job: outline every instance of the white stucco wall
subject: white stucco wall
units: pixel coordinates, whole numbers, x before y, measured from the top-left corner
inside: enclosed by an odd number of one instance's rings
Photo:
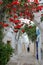
[[[15,35],[12,29],[13,28],[9,28],[6,34],[3,39],[3,41],[6,45],[7,41],[11,41],[11,45],[14,49],[15,47]]]
[[[39,22],[40,24],[41,18],[41,11],[33,13],[34,15],[34,20],[36,20],[38,24]]]
[[[29,44],[29,40],[27,34],[25,32],[23,35],[22,33],[22,37],[21,35],[18,42],[18,54],[24,54],[22,53],[27,52],[27,48]],[[23,44],[25,46],[25,50],[23,52]]]

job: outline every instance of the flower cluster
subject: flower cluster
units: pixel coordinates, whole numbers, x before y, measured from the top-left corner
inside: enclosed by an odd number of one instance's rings
[[[5,6],[7,10],[8,8],[9,10],[9,15],[12,15],[12,17],[9,17],[9,22],[15,24],[14,28],[17,30],[13,30],[16,32],[19,31],[17,29],[19,29],[24,25],[20,23],[22,22],[19,20],[19,16],[20,18],[21,16],[25,18],[23,19],[27,18],[31,20],[32,21],[34,19],[33,12],[36,12],[38,10],[42,10],[43,6],[38,6],[39,2],[38,4],[38,0],[34,0],[34,1],[35,2],[30,4],[30,0],[26,0],[28,1],[22,3],[22,1],[18,2],[20,1],[17,0],[13,1],[10,3],[9,3]],[[9,25],[4,23],[3,26],[4,27],[8,27]],[[0,2],[0,4],[3,4],[3,2]],[[31,26],[28,28],[33,28]],[[1,21],[0,24],[2,24]],[[24,30],[21,31],[24,32]]]

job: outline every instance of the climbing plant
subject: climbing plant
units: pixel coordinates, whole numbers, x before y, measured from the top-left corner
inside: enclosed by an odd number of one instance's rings
[[[29,38],[32,42],[35,42],[37,37],[36,34],[36,26],[35,25],[31,26],[25,25],[24,30],[25,28],[25,31],[27,34]]]
[[[12,55],[13,51],[13,49],[10,44],[6,43],[8,44],[4,44],[2,41],[3,37],[3,28],[0,24],[0,65],[6,65]]]
[[[43,15],[41,18],[41,23],[43,20]]]

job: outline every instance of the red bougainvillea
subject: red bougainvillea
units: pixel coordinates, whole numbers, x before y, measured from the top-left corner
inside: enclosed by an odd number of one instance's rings
[[[32,28],[32,26],[29,26],[29,28]]]
[[[24,24],[20,24],[13,27],[16,29],[20,29],[23,25]]]
[[[17,1],[14,1],[13,0],[12,5],[18,5],[21,4]]]
[[[34,3],[39,4],[38,0],[34,0]]]
[[[13,18],[9,18],[9,21],[12,22],[15,20]]]
[[[10,25],[8,24],[3,23],[2,27],[3,26],[4,27],[8,27]]]
[[[18,9],[16,8],[12,8],[13,11],[16,11]]]
[[[30,2],[30,0],[27,1]]]
[[[18,18],[18,16],[16,15],[14,15],[14,18]]]
[[[14,20],[13,23],[16,24],[20,23],[20,20]]]
[[[38,11],[39,10],[42,10],[43,6],[39,5],[41,6],[37,6]]]
[[[22,28],[23,24],[21,24],[21,20],[20,22],[19,17],[23,16],[21,17],[26,18],[27,18],[32,21],[33,19],[32,11],[33,12],[37,10],[35,9],[41,10],[42,7],[40,6],[36,7],[36,6],[33,5],[35,4],[30,4],[30,0],[26,1],[28,2],[23,2],[22,4],[22,1],[14,0],[13,1],[12,3],[8,3],[6,6],[9,10],[9,14],[12,15],[11,18],[9,16],[9,22],[13,22],[11,23],[15,24],[14,27],[16,30],[14,30],[14,32],[18,32],[19,29]],[[7,24],[3,24],[3,28],[4,27],[10,26]],[[34,3],[38,4],[38,0],[34,0]],[[24,34],[25,30],[24,29],[20,31],[22,31]],[[29,28],[32,28],[32,26],[29,26]],[[3,3],[1,2],[0,2],[1,5]],[[2,24],[1,22],[0,24]],[[17,29],[18,29],[18,30],[17,31]]]
[[[0,26],[1,25],[4,23],[0,22]]]
[[[13,31],[17,33],[18,31],[19,30],[15,30]]]
[[[24,34],[25,30],[24,29],[20,31],[22,31]]]
[[[4,3],[0,1],[0,5]]]
[[[21,12],[18,14],[21,16],[24,14]]]

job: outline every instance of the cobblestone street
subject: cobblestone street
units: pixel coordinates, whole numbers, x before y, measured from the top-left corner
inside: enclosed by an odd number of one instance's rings
[[[36,57],[34,57],[30,54],[28,55],[20,55],[22,56],[18,55],[20,56],[15,56],[11,58],[7,65],[39,65],[38,61],[34,58]]]

